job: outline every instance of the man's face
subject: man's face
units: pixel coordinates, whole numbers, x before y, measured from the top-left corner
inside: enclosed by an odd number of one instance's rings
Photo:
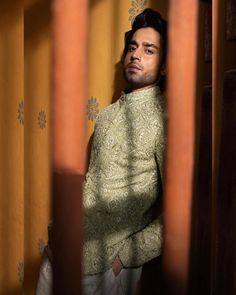
[[[148,87],[155,84],[159,75],[161,59],[161,37],[159,33],[150,27],[138,29],[133,35],[131,41],[129,45],[127,53],[124,60],[124,75],[132,90],[136,90]]]

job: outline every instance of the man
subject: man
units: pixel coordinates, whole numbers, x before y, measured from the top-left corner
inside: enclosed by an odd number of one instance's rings
[[[84,188],[85,238],[83,252],[83,269],[84,275],[82,282],[84,294],[92,294],[113,295],[124,294],[129,295],[134,294],[140,277],[143,264],[161,254],[162,238],[162,228],[161,217],[157,215],[156,205],[160,200],[162,191],[163,175],[164,129],[164,98],[158,85],[165,73],[166,35],[166,22],[161,18],[160,14],[150,9],[146,10],[136,17],[131,30],[126,35],[125,46],[123,58],[124,75],[128,85],[128,90],[122,94],[119,100],[105,109],[99,114],[96,123],[89,167]],[[48,294],[42,292],[36,294]]]
[[[166,45],[166,23],[157,12],[147,8],[143,13],[137,16],[132,26],[132,30],[127,33],[123,61],[125,77],[128,83],[128,91],[122,94],[119,100],[101,112],[97,119],[89,168],[84,189],[85,223],[84,272],[88,277],[88,282],[84,283],[85,291],[94,282],[94,293],[87,294],[114,294],[130,294],[134,291],[141,272],[141,266],[146,262],[159,255],[161,251],[162,232],[161,217],[153,218],[154,205],[160,196],[162,188],[163,155],[164,145],[164,128],[163,123],[164,99],[157,84],[165,70],[164,66]]]

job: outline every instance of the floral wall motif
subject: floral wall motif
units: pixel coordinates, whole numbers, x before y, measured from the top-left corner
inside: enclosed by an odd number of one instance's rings
[[[19,262],[17,266],[17,271],[20,283],[23,285],[24,279],[24,264],[23,262]]]
[[[44,129],[46,126],[46,121],[47,123],[46,119],[46,115],[45,111],[41,110],[38,114],[38,126],[42,129]]]
[[[92,121],[94,121],[96,118],[99,112],[99,104],[97,100],[97,98],[92,96],[89,100],[88,98],[87,107],[87,118]]]
[[[148,2],[148,0],[132,0],[131,5],[131,7],[129,9],[129,20],[132,24],[133,22],[135,17],[145,9]]]
[[[20,124],[24,125],[24,101],[21,101],[18,106],[17,112],[18,116],[17,114],[18,121],[20,122]]]

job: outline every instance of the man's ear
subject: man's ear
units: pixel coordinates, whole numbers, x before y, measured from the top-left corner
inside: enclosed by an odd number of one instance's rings
[[[164,65],[161,66],[160,74],[163,76],[167,75],[166,74],[166,66]]]

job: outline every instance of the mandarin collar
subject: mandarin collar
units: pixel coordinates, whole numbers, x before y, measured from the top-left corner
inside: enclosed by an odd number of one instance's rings
[[[127,103],[139,101],[141,100],[142,101],[152,98],[156,98],[161,93],[160,89],[158,85],[157,85],[141,90],[125,93],[124,90],[121,94],[120,100],[122,103],[127,102]]]

